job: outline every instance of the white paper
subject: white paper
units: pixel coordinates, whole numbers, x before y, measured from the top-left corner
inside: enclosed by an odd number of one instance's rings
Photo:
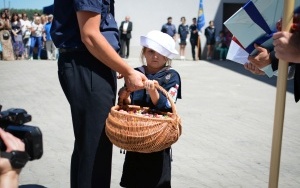
[[[267,33],[254,22],[243,8],[241,8],[233,15],[226,21],[225,20],[224,24],[230,31],[239,41],[243,47],[247,48],[248,46],[259,38],[265,35]],[[252,1],[265,20],[267,24],[272,31],[276,31],[276,24],[278,20],[282,17],[283,11],[283,5],[284,1],[280,0],[252,0]],[[263,44],[260,45],[267,48],[272,47],[272,38],[271,38]],[[295,7],[298,7],[300,0],[295,0]],[[254,54],[251,52],[252,56]]]
[[[239,45],[238,45],[233,39],[230,44],[226,59],[242,64],[244,64],[248,62],[249,62],[248,59],[249,54]]]

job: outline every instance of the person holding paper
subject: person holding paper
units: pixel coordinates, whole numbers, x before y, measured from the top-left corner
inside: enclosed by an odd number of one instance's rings
[[[274,41],[274,51],[268,52],[268,50],[255,44],[255,47],[258,52],[257,56],[248,56],[249,63],[244,64],[245,69],[246,69],[253,73],[253,74],[262,75],[266,74],[270,77],[275,74],[274,71],[278,69],[278,58],[283,60],[283,61],[287,62],[291,61],[296,63],[290,63],[288,75],[288,79],[294,79],[294,92],[295,102],[298,102],[300,98],[300,60],[299,62],[300,54],[300,38],[299,33],[293,34],[286,32],[278,32],[273,35]]]
[[[298,102],[300,98],[300,37],[300,29],[299,25],[300,19],[300,15],[296,14],[294,16],[293,23],[291,27],[290,32],[282,31],[281,33],[281,22],[277,22],[277,29],[280,31],[273,34],[273,40],[274,50],[270,52],[266,49],[255,44],[254,46],[258,53],[256,56],[248,56],[249,63],[244,64],[244,68],[255,74],[261,75],[266,74],[270,77],[274,74],[274,70],[278,70],[278,58],[286,62],[294,62],[290,63],[288,79],[294,78],[294,91],[295,101]]]
[[[300,63],[300,33],[298,32],[293,33],[287,32],[278,32],[273,35],[274,42],[273,42],[275,54],[276,58],[281,59],[287,62],[291,62]]]

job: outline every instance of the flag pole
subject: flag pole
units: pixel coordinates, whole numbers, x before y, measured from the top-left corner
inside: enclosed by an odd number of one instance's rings
[[[201,42],[200,35],[198,35],[197,46],[197,56],[199,59],[200,61],[201,59],[201,54],[202,56],[201,52],[202,54],[201,46]]]
[[[269,182],[269,188],[278,188],[279,173],[280,163],[281,150],[282,140],[282,136],[285,110],[286,94],[287,77],[288,71],[288,63],[281,60],[279,60],[278,69],[277,85],[275,109],[274,119],[273,134],[272,144],[271,157],[270,167]],[[282,22],[282,31],[289,31],[290,27],[292,23],[293,13],[295,0],[284,0],[284,8]]]
[[[198,17],[197,24],[198,35],[197,44],[197,57],[198,57],[200,61],[201,59],[201,55],[202,51],[201,46],[201,41],[200,36],[201,38],[200,32],[201,34],[201,28],[205,25],[205,21],[203,7],[203,0],[200,0],[199,3]]]

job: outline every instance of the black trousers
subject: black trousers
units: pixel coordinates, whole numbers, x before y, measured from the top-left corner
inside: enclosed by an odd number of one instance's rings
[[[68,52],[60,53],[58,63],[58,70],[59,80],[62,88],[70,105],[72,117],[75,140],[74,144],[74,148],[71,160],[71,188],[109,188],[111,179],[112,144],[107,137],[105,133],[105,122],[111,107],[115,104],[116,90],[116,73],[93,57],[88,51],[82,51],[78,52]]]
[[[123,173],[121,179],[120,186],[128,188],[171,188],[171,157],[170,148],[157,152],[149,153],[143,153],[133,152],[127,151],[126,153],[125,160],[123,166]]]
[[[127,38],[127,36],[123,34],[121,34],[120,40],[121,48],[120,53],[121,57],[129,57],[130,47],[130,38]],[[125,52],[126,49],[126,54]]]
[[[197,51],[197,55],[200,61],[201,59],[201,44],[198,48],[198,39],[194,38],[192,38],[190,39],[191,47],[191,48],[193,60],[195,60],[196,52],[195,54],[195,49],[197,46],[198,53]]]

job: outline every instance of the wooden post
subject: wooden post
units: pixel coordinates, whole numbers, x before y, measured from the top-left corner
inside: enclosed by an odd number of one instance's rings
[[[197,56],[195,56],[199,58],[200,61],[201,59],[201,54],[202,56],[201,52],[202,54],[201,46],[201,42],[200,35],[198,35],[197,46]]]
[[[277,85],[276,99],[274,119],[273,134],[272,144],[271,157],[270,167],[269,184],[269,188],[278,188],[279,175],[280,163],[281,149],[282,141],[282,137],[284,118],[285,109],[286,95],[286,90],[288,70],[288,63],[281,60],[279,60],[278,70]],[[294,7],[295,0],[284,0],[284,8],[282,22],[282,31],[289,31],[292,22]]]

